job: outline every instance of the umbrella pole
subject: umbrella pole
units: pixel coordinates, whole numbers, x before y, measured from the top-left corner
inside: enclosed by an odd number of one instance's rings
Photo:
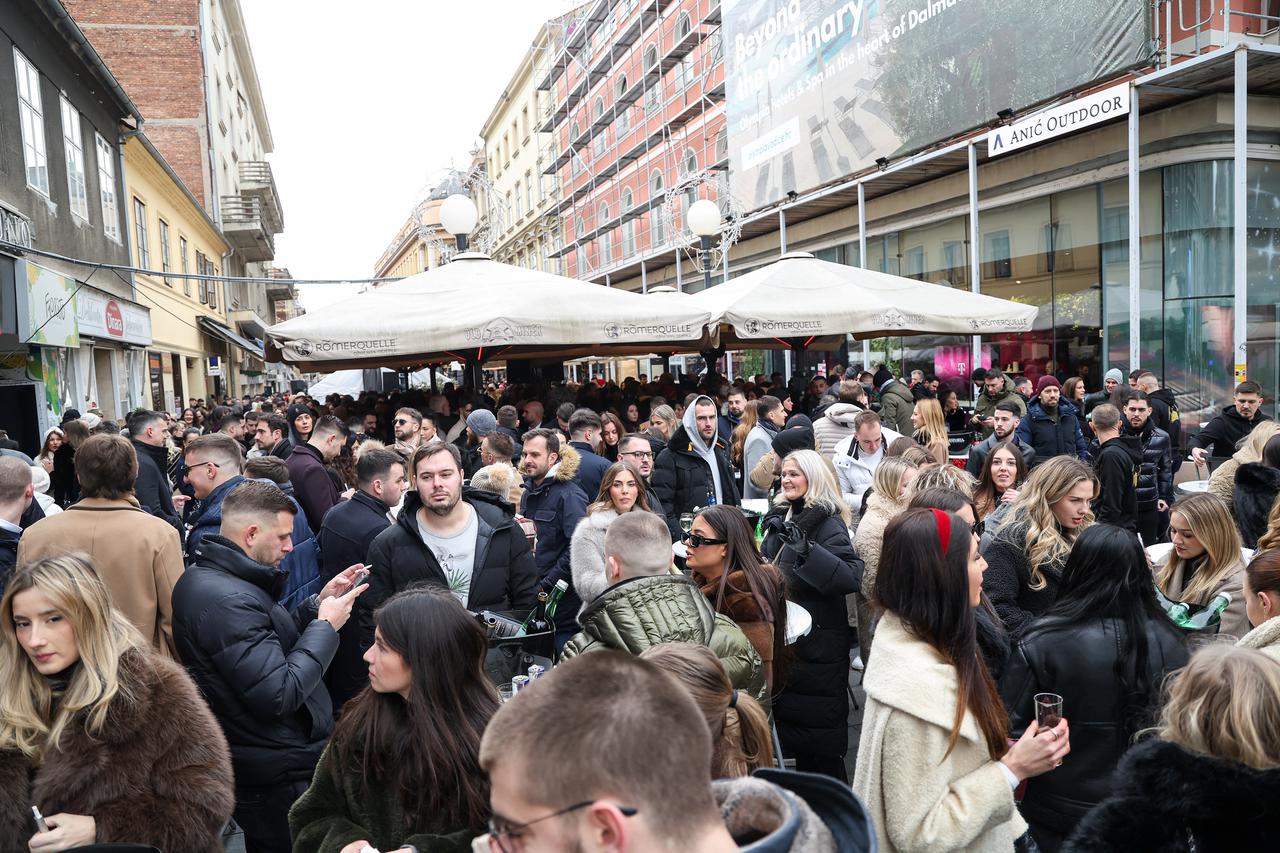
[[[430,381],[430,388],[433,395],[439,393],[437,378],[437,364],[428,364],[429,377]]]

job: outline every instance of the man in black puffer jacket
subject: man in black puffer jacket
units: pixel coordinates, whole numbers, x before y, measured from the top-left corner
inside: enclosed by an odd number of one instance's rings
[[[345,571],[291,613],[276,602],[286,578],[279,565],[289,551],[296,506],[275,484],[246,480],[233,488],[222,503],[220,533],[206,535],[173,591],[173,632],[176,649],[221,725],[230,747],[236,784],[236,821],[244,830],[250,849],[278,853],[292,850],[287,819],[289,806],[309,787],[316,763],[334,728],[333,712],[322,678],[339,645],[338,634],[363,586],[350,589],[355,571]]]
[[[140,409],[129,415],[127,422],[130,438],[137,457],[138,471],[134,491],[135,497],[144,510],[174,526],[181,538],[185,532],[172,498],[173,488],[168,478],[168,454],[165,441],[166,433],[163,416],[157,412]]]
[[[739,505],[740,497],[725,444],[718,438],[716,407],[711,397],[701,395],[686,408],[681,426],[674,432],[668,445],[656,458],[652,478],[653,489],[666,512],[667,523],[674,541],[682,535],[679,521],[681,514],[714,504]]]
[[[415,489],[405,493],[404,504],[395,524],[376,536],[369,548],[370,589],[357,605],[362,648],[367,649],[374,641],[374,612],[387,598],[413,584],[425,582],[450,588],[470,611],[529,611],[535,606],[538,580],[536,566],[522,527],[515,521],[512,507],[494,494],[463,488],[460,453],[453,444],[433,443],[419,447],[414,456]]]
[[[1143,462],[1137,490],[1138,532],[1144,544],[1149,546],[1163,540],[1163,534],[1167,526],[1167,514],[1173,499],[1172,447],[1168,434],[1156,426],[1151,418],[1152,410],[1147,396],[1143,391],[1129,390],[1126,394],[1124,412],[1127,423],[1125,433],[1136,437],[1142,446]]]
[[[1187,441],[1187,447],[1197,464],[1204,464],[1206,456],[1225,458],[1231,456],[1236,450],[1238,445],[1257,424],[1271,419],[1260,410],[1263,400],[1260,384],[1253,381],[1245,381],[1236,386],[1233,399],[1234,405],[1225,407],[1220,415],[1214,418]]]
[[[1068,455],[1088,461],[1087,445],[1081,430],[1076,410],[1073,404],[1061,398],[1060,384],[1055,377],[1047,375],[1041,377],[1037,385],[1037,396],[1033,398],[1015,433],[1017,441],[1031,446],[1036,451],[1031,463],[1033,467],[1037,467],[1055,456]]]
[[[1136,533],[1138,529],[1137,491],[1143,462],[1143,447],[1136,436],[1121,434],[1122,419],[1118,409],[1108,402],[1095,407],[1092,414],[1092,424],[1097,440],[1091,453],[1096,474],[1099,481],[1099,495],[1094,504],[1095,520],[1099,523],[1111,524]]]

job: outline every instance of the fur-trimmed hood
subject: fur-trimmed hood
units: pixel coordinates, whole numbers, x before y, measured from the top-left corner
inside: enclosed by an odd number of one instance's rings
[[[556,482],[567,482],[573,480],[577,474],[581,464],[581,456],[578,450],[565,443],[561,443],[558,461],[550,473]]]
[[[1280,616],[1275,616],[1254,628],[1238,641],[1237,645],[1246,648],[1256,649],[1280,661]]]

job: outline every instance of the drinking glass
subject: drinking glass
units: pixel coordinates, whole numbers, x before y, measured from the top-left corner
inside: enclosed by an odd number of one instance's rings
[[[510,683],[506,683],[498,686],[500,701],[504,703],[510,701],[514,695],[514,689]]]
[[[684,533],[686,534],[690,533],[694,517],[694,513],[690,512],[680,514],[680,526]]]
[[[1053,693],[1039,693],[1034,696],[1037,723],[1041,730],[1055,728],[1061,720],[1063,715],[1063,697]]]

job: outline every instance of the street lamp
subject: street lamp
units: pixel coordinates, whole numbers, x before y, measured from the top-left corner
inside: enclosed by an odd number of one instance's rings
[[[703,264],[704,288],[711,288],[711,259],[710,255],[711,237],[719,233],[721,221],[721,213],[717,203],[708,199],[702,199],[693,203],[686,213],[686,222],[691,231],[700,238]]]
[[[439,213],[442,227],[455,238],[458,251],[462,252],[467,250],[467,237],[475,227],[478,216],[476,206],[469,197],[459,194],[454,194],[449,196],[442,202]]]

